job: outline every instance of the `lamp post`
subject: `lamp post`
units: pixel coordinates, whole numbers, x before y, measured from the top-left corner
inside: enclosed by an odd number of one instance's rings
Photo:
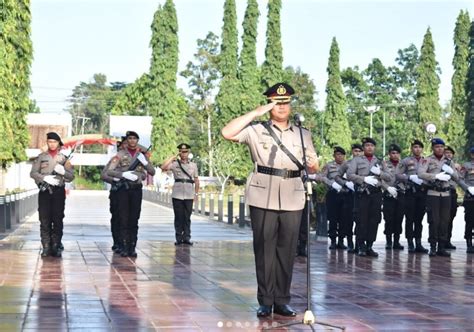
[[[430,122],[426,123],[425,124],[425,130],[428,134],[431,140],[436,132],[437,128],[435,124]]]
[[[374,105],[370,105],[372,106],[364,106],[364,108],[370,115],[370,137],[372,137],[373,121],[373,113],[377,112],[380,108],[381,107]]]

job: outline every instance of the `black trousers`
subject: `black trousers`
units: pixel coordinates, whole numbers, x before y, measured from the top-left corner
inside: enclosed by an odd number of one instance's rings
[[[450,193],[451,193],[451,202],[450,217],[450,221],[448,227],[448,242],[450,242],[452,236],[453,222],[456,215],[458,206],[457,205],[457,201],[458,197],[456,189],[452,189]]]
[[[431,245],[438,242],[445,243],[447,242],[448,230],[450,217],[451,201],[451,196],[437,196],[427,195],[426,204],[426,211],[428,215],[429,231],[429,238],[428,240]]]
[[[426,211],[426,192],[419,190],[414,193],[410,190],[405,193],[405,235],[407,239],[421,239],[422,235],[422,222],[424,215]]]
[[[190,199],[182,200],[173,198],[172,201],[175,219],[174,220],[175,234],[177,242],[188,241],[191,239],[191,217],[193,206],[194,200]]]
[[[345,232],[347,232],[347,226],[344,225],[344,212],[343,208],[344,204],[344,193],[338,193],[334,190],[329,190],[326,195],[327,217],[329,221],[329,225],[328,234],[329,238],[334,239],[339,236],[343,237],[346,236]]]
[[[353,228],[355,219],[354,216],[354,194],[353,192],[343,193],[342,217],[343,221],[343,234],[348,237],[352,237],[353,235]]]
[[[472,234],[474,226],[474,199],[470,199],[468,200],[464,200],[463,204],[465,209],[465,231],[464,238],[467,239],[472,239]]]
[[[255,257],[257,281],[258,285],[257,298],[260,305],[289,304],[291,297],[290,292],[295,254],[297,243],[300,224],[301,220],[302,210],[294,211],[284,211],[268,210],[250,206],[250,214],[253,233],[253,245]]]
[[[63,234],[63,225],[65,202],[65,190],[64,186],[60,187],[51,186],[52,194],[48,190],[40,192],[38,198],[38,209],[40,224],[40,234],[43,247],[55,244],[59,244],[61,242]]]
[[[305,206],[303,210],[302,215],[299,231],[298,239],[298,243],[302,244],[303,245],[307,244],[308,228],[307,221],[307,217],[308,201],[306,200]],[[311,213],[313,211],[310,211],[310,215]]]
[[[372,194],[362,193],[355,193],[355,213],[357,214],[356,221],[357,219],[356,235],[357,243],[360,244],[366,242],[375,242],[377,234],[378,226],[381,220],[381,216],[382,192],[370,193]]]
[[[400,235],[402,232],[402,223],[404,216],[404,206],[405,198],[403,194],[399,193],[397,198],[390,197],[386,196],[383,197],[383,214],[385,222],[385,226],[384,233],[386,235],[393,235],[391,234]]]
[[[120,216],[119,208],[118,191],[113,191],[111,190],[109,194],[109,210],[111,214],[111,221],[110,219],[112,237],[114,242],[114,244],[122,242],[120,240],[120,225],[119,214]]]
[[[117,192],[117,200],[119,213],[120,235],[123,242],[136,244],[137,240],[138,226],[138,221],[140,217],[141,210],[142,196],[142,188],[137,188],[135,189],[122,189]]]

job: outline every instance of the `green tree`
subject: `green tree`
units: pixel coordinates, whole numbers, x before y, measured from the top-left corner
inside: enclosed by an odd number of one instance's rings
[[[324,113],[324,127],[326,128],[325,137],[326,145],[321,151],[324,156],[331,153],[330,149],[337,145],[344,147],[346,149],[350,149],[351,139],[351,132],[347,118],[346,110],[347,106],[341,80],[339,59],[340,53],[338,43],[334,37],[331,44],[327,70],[328,75],[328,79],[326,87],[326,105]]]
[[[112,91],[120,91],[120,92],[111,111],[112,114],[117,115],[149,115],[147,105],[147,95],[150,89],[151,81],[149,75],[145,73],[132,83],[114,87],[112,85]]]
[[[267,26],[266,37],[265,60],[262,66],[262,84],[265,89],[282,80],[283,72],[283,53],[281,40],[280,21],[280,13],[282,4],[281,0],[269,0],[268,5]]]
[[[466,93],[468,104],[468,108],[466,114],[466,119],[465,124],[468,135],[468,148],[474,146],[474,22],[471,22],[470,32],[469,37],[469,64],[468,77],[466,85]]]
[[[467,112],[466,84],[469,62],[469,33],[471,22],[468,12],[462,10],[458,16],[454,33],[454,38],[455,52],[452,64],[454,68],[454,72],[452,78],[452,93],[449,117],[447,123],[447,140],[458,152],[461,157],[464,155],[464,149],[466,142],[466,133],[464,124],[464,120]]]
[[[420,62],[417,68],[417,84],[416,88],[417,92],[416,99],[416,107],[418,114],[418,126],[415,132],[417,137],[427,142],[430,138],[424,129],[426,123],[431,122],[435,124],[438,129],[437,136],[443,136],[441,125],[441,108],[439,104],[439,98],[438,91],[440,83],[438,63],[435,58],[435,48],[430,29],[428,28],[423,40],[420,57]]]

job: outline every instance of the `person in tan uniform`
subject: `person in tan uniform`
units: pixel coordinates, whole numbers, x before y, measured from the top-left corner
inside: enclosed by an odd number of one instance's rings
[[[120,232],[123,249],[120,254],[123,257],[137,257],[136,248],[138,229],[138,221],[140,217],[142,197],[142,181],[146,180],[147,172],[152,175],[156,173],[151,163],[146,155],[142,153],[138,145],[139,135],[133,131],[127,131],[126,136],[126,140],[127,148],[119,151],[112,159],[108,168],[107,175],[113,178],[117,178],[121,180],[121,184],[117,194],[117,200],[119,208]],[[132,164],[137,164],[136,168],[131,169]]]
[[[173,208],[175,217],[174,222],[176,240],[175,245],[179,245],[183,244],[190,245],[194,245],[191,241],[191,217],[194,201],[197,197],[199,193],[199,182],[197,165],[189,160],[190,145],[183,143],[178,145],[179,153],[179,158],[173,156],[167,159],[161,167],[164,172],[172,171],[175,182],[173,186],[172,196]]]
[[[457,189],[456,191],[457,186],[456,181],[450,180],[450,190],[451,203],[450,216],[450,220],[448,228],[448,239],[444,249],[456,250],[456,246],[451,243],[453,224],[453,222],[457,213],[458,204],[457,203],[458,198]],[[458,174],[461,170],[461,166],[457,163],[454,162],[455,151],[451,146],[446,146],[444,152],[445,157],[449,160],[451,160],[451,166],[457,170]]]
[[[469,188],[474,188],[474,147],[470,147],[470,156],[471,160],[463,164],[461,171],[461,174],[466,185],[468,185],[468,191],[464,197],[463,205],[465,210],[465,230],[464,237],[466,241],[467,246],[466,253],[473,254],[474,252],[474,248],[472,242],[473,233],[474,225],[474,190]]]
[[[66,195],[65,194],[65,182],[71,182],[74,178],[74,171],[73,167],[66,156],[59,151],[63,144],[59,135],[53,131],[47,134],[47,142],[48,150],[40,154],[36,159],[33,164],[30,174],[40,188],[38,199],[38,208],[40,223],[40,232],[42,247],[41,257],[52,256],[61,257],[62,253],[62,247],[61,242],[63,234],[63,221]]]
[[[249,206],[253,233],[253,240],[258,288],[257,297],[260,306],[257,311],[257,317],[267,317],[273,313],[285,316],[295,316],[296,312],[289,306],[292,275],[302,211],[305,205],[305,192],[301,172],[303,168],[303,149],[300,137],[300,129],[303,135],[307,165],[310,173],[316,172],[319,167],[317,156],[308,130],[293,125],[288,121],[291,113],[290,101],[294,91],[292,87],[285,83],[277,83],[264,93],[270,103],[260,107],[229,122],[222,130],[222,134],[225,139],[248,145],[255,168],[247,180],[246,199]],[[270,112],[270,121],[253,123],[252,121]]]

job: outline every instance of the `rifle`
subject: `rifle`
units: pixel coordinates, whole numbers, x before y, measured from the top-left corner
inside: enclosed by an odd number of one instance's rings
[[[50,194],[51,192],[50,187],[52,186],[48,183],[43,181],[38,184],[39,191],[42,192],[47,191],[45,190],[50,190]],[[73,148],[71,151],[68,156],[67,155],[63,164],[60,165],[64,166],[65,165],[67,161],[71,159],[76,148],[76,146],[75,144]],[[54,170],[53,173],[50,175],[58,175]]]
[[[111,188],[112,191],[118,191],[123,188],[128,189],[126,190],[130,189],[130,186],[128,180],[124,179],[119,179],[121,180],[114,184],[113,184]],[[129,167],[127,170],[128,171],[134,171],[138,166],[141,162],[140,162],[137,157],[134,161]],[[150,151],[152,147],[152,145],[151,144],[143,154],[145,154],[144,155]],[[143,153],[141,152],[140,152],[138,153]]]

